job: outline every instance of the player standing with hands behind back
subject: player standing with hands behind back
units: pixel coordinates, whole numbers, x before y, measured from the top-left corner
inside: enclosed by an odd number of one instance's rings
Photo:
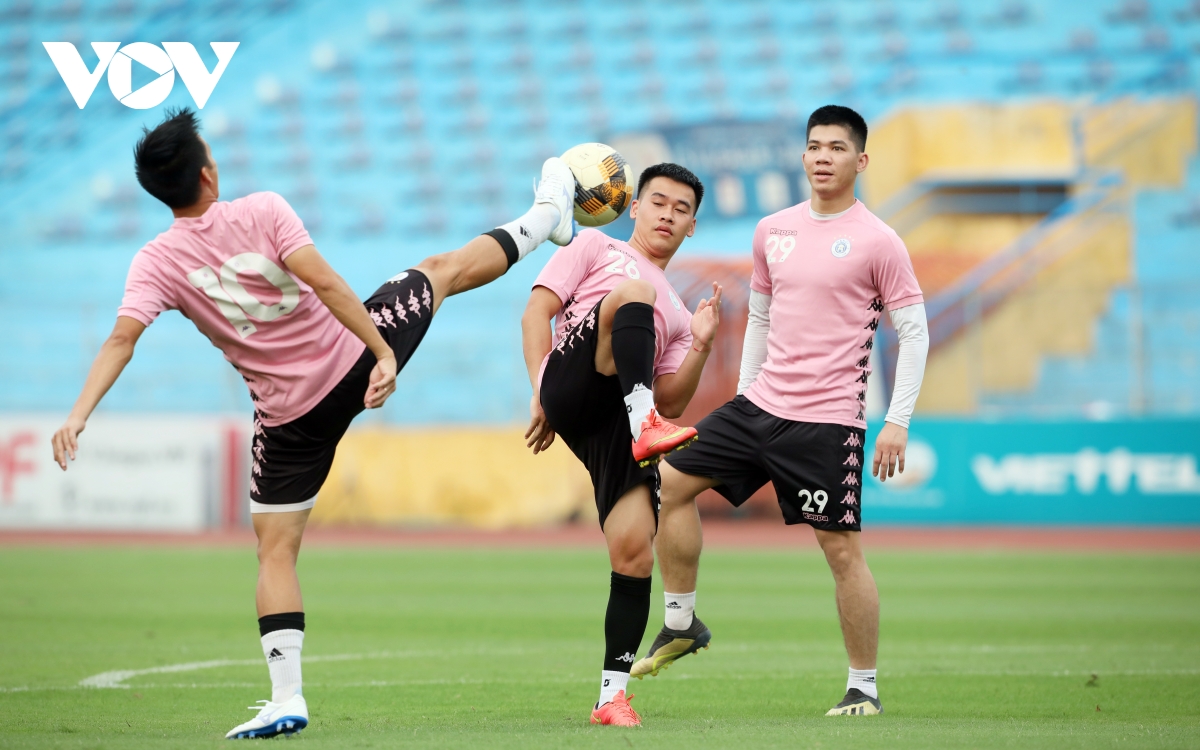
[[[830,105],[816,110],[809,119],[804,166],[813,191],[811,200],[762,219],[755,231],[749,317],[737,396],[697,424],[701,441],[688,451],[668,457],[662,469],[662,509],[657,545],[666,598],[665,625],[646,657],[633,666],[633,676],[652,675],[712,637],[694,613],[697,572],[703,539],[694,499],[702,491],[712,487],[738,506],[769,480],[774,483],[786,524],[811,524],[835,579],[837,608],[850,664],[846,696],[826,715],[869,715],[883,712],[875,682],[879,610],[878,592],[859,543],[867,381],[876,326],[886,308],[900,338],[894,394],[875,448],[871,471],[882,481],[903,470],[909,420],[918,395],[929,345],[924,302],[905,247],[897,234],[854,198],[856,176],[868,167],[866,121],[852,109]]]

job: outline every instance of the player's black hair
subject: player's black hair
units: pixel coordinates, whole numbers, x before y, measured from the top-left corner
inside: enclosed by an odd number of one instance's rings
[[[204,144],[199,137],[199,123],[194,112],[189,107],[168,109],[164,120],[151,131],[143,126],[143,135],[134,148],[135,170],[138,181],[145,190],[172,209],[184,208],[197,202],[200,195],[199,177],[202,168],[209,165],[209,158]]]
[[[807,124],[806,140],[815,126],[834,125],[845,127],[851,133],[851,138],[860,153],[865,151],[868,132],[867,124],[861,115],[852,109],[838,105],[827,105],[819,108],[811,114]]]
[[[672,163],[659,163],[643,170],[638,180],[637,195],[640,201],[644,187],[655,177],[664,177],[688,186],[693,189],[696,199],[696,203],[693,207],[693,216],[697,213],[704,194],[704,186],[697,176],[685,167]]]

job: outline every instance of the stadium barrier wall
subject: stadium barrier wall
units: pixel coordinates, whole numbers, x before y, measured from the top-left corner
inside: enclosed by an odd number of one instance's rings
[[[987,422],[917,419],[911,426],[905,473],[885,484],[869,478],[863,486],[863,512],[866,523],[975,524],[1200,525],[1200,419],[1097,422]],[[879,423],[868,434],[866,457],[870,462]]]
[[[0,528],[14,530],[80,530],[188,532],[244,524],[248,510],[249,420],[239,417],[167,416],[94,416],[81,436],[77,458],[64,473],[53,461],[51,438],[62,423],[62,415],[9,415],[0,415]]]
[[[559,438],[547,451],[536,456],[525,446],[524,427],[438,429],[434,428],[370,428],[353,429],[342,440],[329,478],[320,493],[310,523],[337,525],[461,525],[490,529],[545,526],[575,520],[594,523],[597,515],[588,473]]]
[[[866,478],[862,499],[867,524],[1156,525],[1200,525],[1200,419],[1097,422],[988,422],[918,418],[911,429],[906,472],[885,484]],[[0,528],[14,530],[193,531],[247,523],[248,435],[244,418],[195,416],[95,417],[82,437],[78,459],[65,474],[53,462],[48,441],[62,421],[56,416],[0,416]],[[466,526],[490,529],[548,526],[568,522],[595,523],[596,516],[588,474],[559,440],[545,453],[534,457],[525,446],[522,427],[447,429],[366,427],[348,432],[312,516],[313,524],[383,526]],[[706,515],[739,515],[776,506],[770,485],[737,514],[722,500],[708,497],[701,506]],[[866,442],[868,463],[873,450],[877,421]]]

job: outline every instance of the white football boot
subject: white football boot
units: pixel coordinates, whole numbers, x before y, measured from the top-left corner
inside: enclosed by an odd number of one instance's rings
[[[302,695],[297,694],[285,702],[278,704],[267,701],[257,701],[261,705],[248,707],[259,712],[253,719],[236,727],[227,733],[226,739],[244,739],[267,738],[283,735],[292,735],[304,729],[309,722],[306,702]]]
[[[566,246],[573,240],[577,232],[577,227],[574,217],[574,202],[576,182],[570,167],[559,157],[551,157],[544,162],[540,181],[535,189],[535,205],[545,203],[554,206],[560,215],[560,221],[549,236],[549,240],[558,246]]]

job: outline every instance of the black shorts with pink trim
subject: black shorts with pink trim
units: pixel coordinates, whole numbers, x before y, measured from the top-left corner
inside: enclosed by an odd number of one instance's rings
[[[864,430],[837,424],[795,422],[771,415],[740,394],[696,424],[700,439],[686,450],[672,453],[665,458],[672,468],[687,474],[718,480],[715,490],[738,507],[769,481],[774,484],[786,524],[807,524],[822,530],[859,531],[861,527],[861,497],[864,451]]]
[[[295,420],[273,427],[263,426],[256,416],[252,443],[250,495],[252,512],[283,512],[313,508],[316,496],[329,474],[338,444],[354,418],[365,409],[364,398],[377,357],[365,348],[363,353],[347,373],[315,407]],[[426,276],[419,271],[409,270],[385,282],[364,304],[381,334],[396,355],[398,370],[403,368],[423,339],[433,318],[432,289]]]

